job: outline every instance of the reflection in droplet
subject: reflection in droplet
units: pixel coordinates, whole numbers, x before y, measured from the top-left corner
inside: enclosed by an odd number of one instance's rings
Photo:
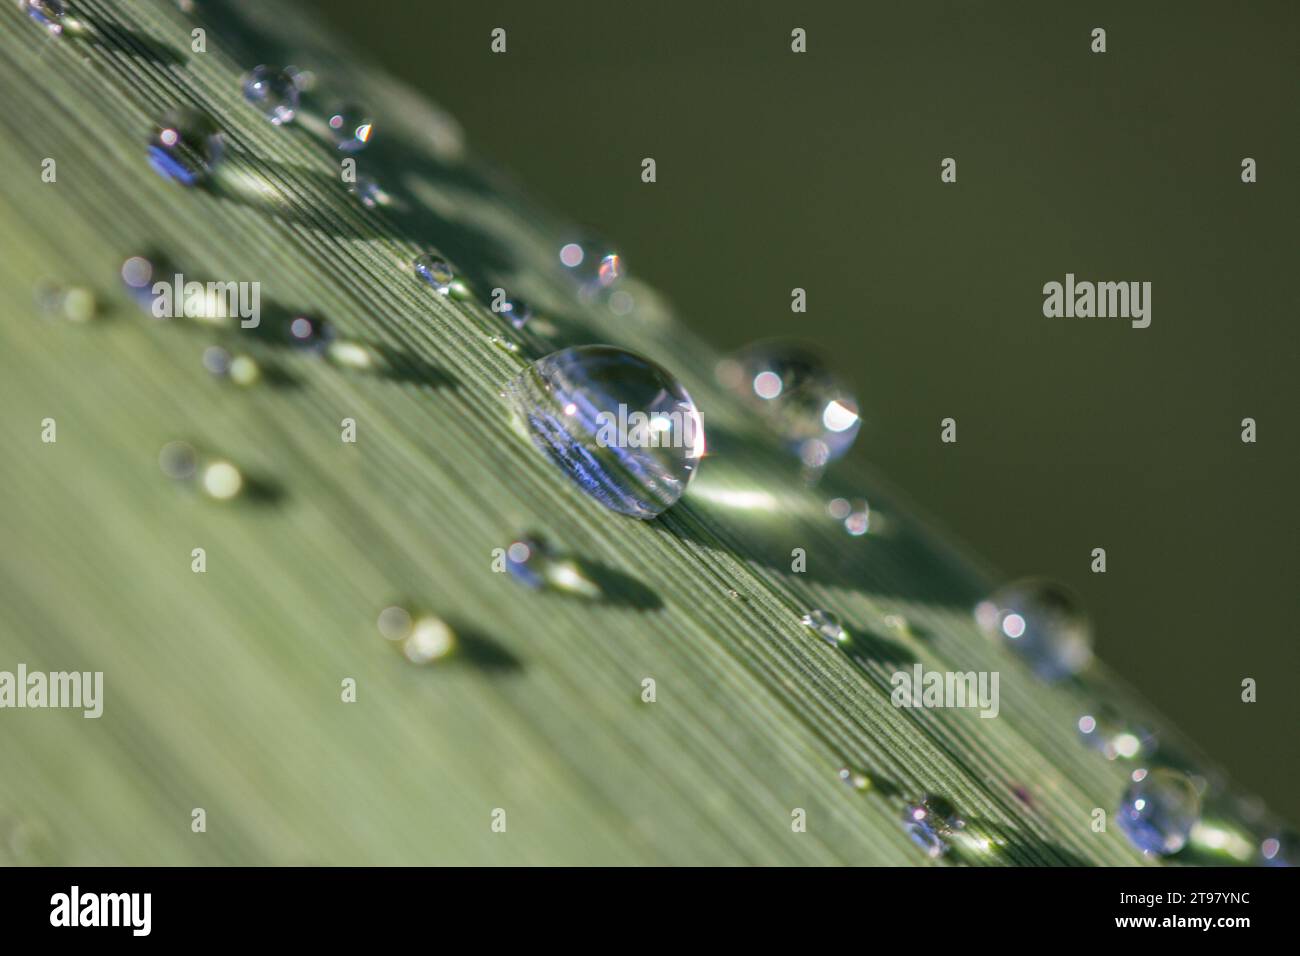
[[[653,518],[678,500],[693,477],[705,447],[704,428],[697,409],[686,390],[664,368],[636,354],[609,346],[582,346],[557,352],[538,360],[505,385],[504,393],[520,423],[535,445],[583,491],[614,511],[642,518]]]
[[[292,122],[297,112],[300,96],[300,90],[293,76],[286,71],[259,64],[243,80],[243,93],[245,100],[261,111],[268,121],[277,126]]]
[[[373,137],[373,124],[362,108],[352,104],[342,104],[335,108],[325,120],[333,141],[339,150],[346,152],[357,152],[365,148]]]
[[[922,849],[928,857],[937,858],[947,853],[951,846],[951,841],[967,824],[946,799],[927,793],[917,800],[909,802],[904,808],[902,819],[904,830],[914,843]]]
[[[975,618],[986,634],[998,640],[1021,656],[1041,679],[1052,682],[1077,674],[1092,660],[1092,637],[1091,626],[1076,597],[1062,586],[1039,579],[1025,579],[1006,585],[976,607]]]
[[[150,164],[160,175],[186,186],[193,186],[207,179],[219,163],[224,151],[223,138],[211,117],[199,110],[188,107],[178,107],[168,111],[156,124],[148,151]]]
[[[1141,769],[1134,772],[1117,811],[1117,825],[1134,846],[1143,851],[1160,855],[1170,855],[1182,849],[1200,816],[1201,802],[1194,786],[1185,774],[1166,768],[1157,768],[1149,771]]]
[[[414,261],[414,271],[417,276],[432,287],[440,294],[448,295],[456,275],[447,260],[439,256],[431,254],[423,254]]]
[[[800,346],[783,342],[763,342],[743,349],[720,362],[716,371],[718,380],[761,416],[786,447],[796,454],[806,467],[818,469],[843,456],[853,444],[860,426],[859,407],[855,398],[821,361]]]
[[[830,612],[822,609],[812,609],[804,614],[801,619],[801,623],[833,646],[839,646],[848,639],[848,634],[837,616]]]
[[[423,665],[443,659],[452,653],[456,646],[455,634],[447,624],[439,618],[427,615],[417,619],[412,623],[410,633],[402,642],[402,651],[407,660],[414,664]]]

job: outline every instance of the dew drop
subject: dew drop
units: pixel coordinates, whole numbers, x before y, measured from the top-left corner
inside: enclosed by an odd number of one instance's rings
[[[1131,725],[1111,706],[1101,705],[1092,708],[1077,720],[1076,725],[1080,738],[1090,747],[1102,753],[1108,760],[1145,758],[1155,750],[1156,740],[1154,734],[1144,728]]]
[[[607,288],[614,286],[626,275],[626,264],[621,255],[600,240],[588,239],[566,242],[560,249],[559,256],[561,263],[581,285]]]
[[[868,774],[860,770],[846,766],[839,769],[838,778],[841,782],[856,792],[865,792],[871,789],[872,781]]]
[[[841,521],[846,531],[852,536],[858,537],[865,535],[871,530],[872,514],[869,504],[865,499],[859,498],[850,499],[842,498],[835,498],[827,505],[827,512],[831,517]]]
[[[349,193],[354,196],[359,203],[366,208],[371,209],[388,204],[389,200],[388,195],[374,178],[367,175],[359,175],[355,182],[349,184],[348,189]]]
[[[196,472],[198,461],[198,455],[195,449],[186,442],[175,441],[164,445],[160,452],[159,459],[160,470],[168,477],[174,480],[182,481],[192,479]]]
[[[624,290],[617,290],[610,295],[608,304],[610,309],[615,315],[624,316],[631,314],[635,307],[635,299],[631,294]]]
[[[292,122],[299,106],[300,90],[293,76],[287,71],[259,64],[243,80],[243,93],[245,100],[257,108],[274,125],[278,126]]]
[[[493,335],[489,339],[495,346],[511,353],[517,353],[519,349],[518,344],[501,336]]]
[[[335,338],[333,327],[324,320],[305,314],[299,314],[290,321],[286,328],[289,343],[307,350],[323,354],[328,349]]]
[[[1020,655],[1041,679],[1054,682],[1076,674],[1086,667],[1092,658],[1092,635],[1090,622],[1074,595],[1062,586],[1039,579],[1024,579],[1005,586],[975,608],[975,618],[986,634],[1000,641]]]
[[[406,608],[394,605],[386,607],[379,614],[376,622],[378,631],[384,639],[391,641],[398,641],[406,639],[411,633],[413,625],[413,619],[410,613]]]
[[[207,179],[220,161],[224,150],[223,138],[211,117],[199,110],[187,106],[171,109],[156,123],[148,151],[150,164],[160,175],[186,186],[193,186]]]
[[[203,365],[215,377],[222,378],[242,387],[247,387],[255,384],[261,379],[261,371],[257,362],[250,356],[232,353],[220,346],[210,346],[203,352]]]
[[[1280,830],[1262,839],[1259,845],[1259,857],[1262,865],[1273,867],[1294,867],[1300,864],[1300,835],[1291,830]]]
[[[18,5],[19,9],[24,12],[35,22],[46,29],[52,36],[57,37],[62,35],[67,24],[67,4],[62,0],[19,0]]]
[[[436,617],[425,615],[412,622],[410,632],[401,643],[402,651],[407,660],[414,664],[425,665],[446,658],[455,650],[456,644],[455,634],[445,622]]]
[[[782,442],[808,468],[820,468],[844,455],[852,446],[860,427],[859,407],[855,398],[821,361],[798,345],[782,342],[762,342],[745,348],[723,360],[717,370],[718,380],[761,416]]]
[[[522,330],[533,316],[532,308],[522,299],[513,296],[500,307],[499,314],[508,321],[517,330]]]
[[[1135,771],[1117,812],[1117,825],[1133,845],[1144,852],[1167,856],[1182,849],[1200,816],[1200,798],[1188,775],[1167,768]]]
[[[38,306],[45,315],[76,323],[85,323],[94,318],[98,308],[94,292],[88,288],[77,286],[69,286],[58,283],[40,283],[36,290],[36,299]]]
[[[513,542],[506,551],[507,569],[514,579],[525,586],[535,590],[547,589],[593,599],[601,596],[601,588],[585,572],[580,562],[559,553],[544,539],[536,535],[525,535]]]
[[[839,646],[847,640],[848,635],[838,617],[831,612],[820,609],[812,609],[803,615],[800,622],[833,646]]]
[[[634,353],[610,346],[594,345],[564,349],[536,361],[505,385],[504,394],[525,432],[542,452],[583,491],[613,511],[645,519],[656,516],[675,503],[687,489],[705,449],[704,428],[695,404],[680,383],[662,367]]]
[[[205,464],[200,475],[200,487],[206,496],[219,501],[231,500],[240,494],[245,484],[241,471],[233,464],[227,461],[218,459]]]
[[[951,847],[951,841],[955,834],[966,826],[966,822],[944,798],[928,794],[905,805],[902,817],[903,827],[908,836],[931,858],[937,858],[947,853]]]
[[[337,148],[345,152],[357,152],[368,146],[373,134],[373,124],[362,108],[352,104],[341,104],[332,111],[326,121],[331,137]]]
[[[455,279],[454,271],[446,259],[432,254],[425,254],[418,257],[414,262],[414,269],[416,276],[431,286],[439,294],[446,295],[450,292],[452,284]]]

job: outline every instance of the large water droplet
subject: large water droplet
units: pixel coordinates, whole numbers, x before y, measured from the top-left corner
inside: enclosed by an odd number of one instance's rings
[[[271,123],[278,126],[292,122],[296,114],[300,98],[300,90],[291,73],[264,65],[258,65],[246,76],[243,83],[243,94],[247,102],[258,108]]]
[[[187,186],[193,186],[207,179],[220,161],[223,151],[223,139],[214,121],[202,111],[187,107],[180,107],[168,111],[157,123],[148,150],[150,165],[161,175]]]
[[[809,468],[820,468],[844,455],[853,444],[860,427],[859,406],[852,394],[817,358],[798,345],[781,342],[763,342],[746,348],[722,360],[717,369],[718,380],[759,414],[787,447]]]
[[[688,392],[662,367],[633,353],[607,345],[572,347],[541,358],[509,382],[503,392],[534,444],[585,492],[612,510],[648,520],[679,500],[694,475],[705,448],[704,426]]]
[[[976,620],[985,632],[999,640],[1022,656],[1037,675],[1046,681],[1057,681],[1080,672],[1092,659],[1092,636],[1090,623],[1074,595],[1062,586],[1038,579],[1026,579],[1014,582],[1000,589],[975,608]]]
[[[830,612],[820,609],[812,609],[802,616],[801,623],[833,646],[838,646],[848,639],[848,634],[837,616]]]
[[[455,278],[454,270],[445,258],[431,254],[423,254],[414,261],[414,270],[416,275],[442,295],[447,295]]]
[[[1157,768],[1149,771],[1144,769],[1136,770],[1117,810],[1117,822],[1120,829],[1135,847],[1145,852],[1166,856],[1182,849],[1200,816],[1201,808],[1200,799],[1195,787],[1186,775],[1168,768]]]
[[[345,152],[357,152],[368,146],[373,134],[373,123],[363,109],[352,104],[342,104],[333,110],[326,121],[330,134],[337,148]]]
[[[62,0],[19,0],[18,7],[34,21],[43,27],[52,35],[56,37],[61,36],[66,26],[67,4]]]

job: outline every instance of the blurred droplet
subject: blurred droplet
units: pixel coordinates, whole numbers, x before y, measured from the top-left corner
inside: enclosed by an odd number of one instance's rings
[[[79,286],[70,286],[55,282],[38,283],[36,290],[36,299],[38,307],[48,317],[76,323],[84,323],[94,318],[97,312],[97,303],[95,295],[91,289]]]
[[[193,186],[207,179],[221,160],[224,148],[223,138],[211,117],[199,110],[188,107],[177,107],[167,112],[157,123],[148,149],[149,161],[156,172],[185,186]]]
[[[1156,742],[1154,734],[1146,729],[1129,723],[1112,707],[1104,704],[1093,707],[1076,721],[1076,726],[1081,739],[1089,746],[1103,754],[1108,760],[1145,758],[1155,750]]]
[[[565,243],[560,249],[559,256],[561,263],[581,285],[608,288],[619,282],[626,274],[626,266],[622,256],[600,240],[588,238]]]
[[[905,832],[930,858],[938,858],[949,851],[953,837],[966,826],[966,822],[944,798],[929,794],[905,805],[902,820]]]
[[[832,518],[841,521],[846,531],[852,536],[863,536],[871,530],[872,514],[869,504],[865,499],[859,498],[850,499],[842,498],[835,498],[828,503],[827,512]]]
[[[377,627],[380,633],[386,640],[393,641],[405,640],[411,633],[413,624],[412,616],[407,609],[399,606],[390,606],[383,609],[377,617]]]
[[[841,782],[857,792],[865,792],[871,789],[872,783],[870,777],[865,772],[848,767],[843,767],[838,772],[838,777]]]
[[[859,407],[855,398],[822,362],[801,346],[783,342],[761,342],[741,350],[720,362],[716,373],[719,381],[761,416],[783,444],[808,468],[821,468],[844,455],[854,443],[860,426]]]
[[[174,441],[163,446],[159,456],[159,465],[164,475],[175,480],[187,480],[193,478],[196,472],[198,460],[198,455],[195,449],[186,442]]]
[[[323,353],[328,350],[335,337],[333,327],[322,319],[306,314],[299,314],[291,319],[287,326],[287,334],[289,343],[309,351]]]
[[[801,623],[828,642],[834,646],[838,646],[848,639],[848,635],[838,617],[829,611],[818,609],[812,609],[803,615]]]
[[[503,391],[520,424],[539,450],[583,491],[616,512],[651,519],[679,500],[692,478],[705,448],[704,428],[695,405],[681,384],[662,367],[636,354],[609,346],[583,346],[559,351],[540,359],[507,383]]]
[[[553,549],[546,540],[537,535],[523,535],[506,549],[507,570],[516,581],[535,590],[547,589],[592,599],[601,597],[601,588],[590,577],[578,561]]]
[[[402,651],[407,660],[414,664],[425,665],[447,657],[455,649],[456,643],[455,635],[449,626],[439,618],[431,616],[422,616],[412,623],[410,633],[402,642]]]
[[[439,256],[431,254],[423,254],[414,261],[414,271],[417,276],[432,287],[438,294],[448,295],[456,275],[447,260]]]
[[[243,80],[243,93],[245,100],[257,108],[275,126],[292,122],[297,112],[300,96],[300,90],[293,76],[286,71],[259,64]]]
[[[238,496],[243,489],[245,483],[241,471],[233,464],[224,460],[215,460],[205,464],[200,475],[201,488],[208,497],[220,501],[230,500]]]
[[[373,124],[363,109],[353,104],[342,104],[335,108],[327,118],[326,123],[336,147],[345,152],[357,152],[365,148],[373,137]]]
[[[1133,845],[1144,852],[1160,855],[1170,855],[1181,850],[1200,817],[1201,801],[1194,786],[1185,774],[1166,768],[1135,771],[1117,811],[1117,825]]]
[[[522,330],[532,317],[533,313],[531,308],[523,299],[512,296],[500,307],[499,314],[508,321],[517,330]]]
[[[33,21],[43,27],[54,37],[61,36],[66,26],[67,10],[67,4],[62,0],[19,0],[18,5],[19,9],[26,13]]]
[[[1024,579],[1005,586],[977,606],[975,612],[977,622],[986,633],[1020,655],[1041,679],[1054,682],[1078,673],[1092,660],[1092,630],[1087,617],[1075,596],[1062,586],[1039,579]]]
[[[1260,861],[1264,866],[1281,867],[1294,867],[1300,864],[1300,835],[1293,831],[1282,829],[1260,841],[1259,848]]]

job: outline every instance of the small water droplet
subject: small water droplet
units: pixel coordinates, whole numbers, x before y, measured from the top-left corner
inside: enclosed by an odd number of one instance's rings
[[[937,858],[949,852],[954,835],[965,827],[966,822],[944,798],[927,793],[918,800],[910,802],[903,809],[902,820],[905,832],[930,858]]]
[[[374,178],[367,175],[359,175],[355,182],[349,184],[348,191],[364,207],[372,209],[389,203],[388,195]]]
[[[200,476],[200,487],[206,496],[219,501],[231,500],[240,494],[245,485],[243,474],[235,465],[228,461],[218,459],[206,463],[203,467]]]
[[[244,388],[256,384],[261,378],[260,366],[251,356],[240,354],[233,354],[223,347],[210,345],[203,353],[203,363],[205,368],[216,377],[225,379]]]
[[[640,518],[653,518],[675,503],[685,491],[705,450],[704,428],[695,405],[682,385],[662,367],[636,354],[610,346],[580,346],[553,353],[530,365],[505,386],[505,395],[519,421],[536,446],[582,490],[612,510]]]
[[[404,640],[410,635],[413,625],[413,617],[406,608],[394,605],[384,608],[377,617],[377,629],[383,638],[390,641],[399,641]]]
[[[1062,586],[1039,579],[1026,579],[1006,585],[976,607],[975,618],[986,634],[1000,641],[1020,655],[1041,679],[1052,682],[1077,674],[1092,660],[1092,635],[1090,623],[1074,595]]]
[[[1291,830],[1278,830],[1259,842],[1259,855],[1262,865],[1274,867],[1294,867],[1300,864],[1300,835]]]
[[[833,499],[828,503],[827,512],[833,518],[842,522],[845,529],[851,536],[863,536],[871,530],[872,518],[872,512],[868,503],[865,499],[859,498],[849,499],[840,497]]]
[[[362,108],[353,104],[341,104],[332,111],[326,121],[331,136],[338,149],[345,152],[357,152],[365,148],[373,137],[373,123]]]
[[[286,71],[259,64],[243,80],[243,94],[246,101],[256,107],[274,125],[292,123],[299,105],[300,90],[293,75]]]
[[[512,296],[500,307],[499,314],[508,321],[517,330],[522,330],[532,317],[533,313],[531,308],[524,299]]]
[[[62,0],[19,0],[18,7],[24,12],[35,22],[46,29],[51,35],[56,37],[61,36],[67,24],[67,4]]]
[[[626,316],[632,313],[635,308],[635,299],[630,293],[624,290],[617,290],[610,295],[608,302],[610,310],[616,315],[621,316]]]
[[[191,479],[196,473],[198,461],[198,455],[195,449],[187,443],[178,441],[172,441],[162,447],[159,457],[159,465],[162,472],[169,478],[180,481]]]
[[[207,179],[219,163],[224,151],[224,141],[214,120],[202,111],[187,106],[171,109],[156,123],[148,151],[150,165],[162,176],[187,186],[193,186]]]
[[[567,242],[561,247],[559,255],[562,264],[581,284],[604,288],[608,288],[618,283],[626,274],[626,265],[621,255],[601,241],[589,238],[584,240]]]
[[[508,352],[517,353],[519,349],[518,344],[514,342],[497,335],[493,335],[489,339],[494,345]]]
[[[57,318],[76,323],[88,322],[96,316],[97,304],[95,294],[91,289],[79,286],[70,286],[55,282],[45,282],[37,284],[36,293],[37,305],[44,314],[52,318]]]
[[[848,635],[837,616],[830,612],[820,609],[812,609],[801,617],[801,623],[835,647],[847,641]]]
[[[1107,705],[1101,705],[1092,708],[1077,720],[1076,725],[1080,737],[1086,744],[1102,753],[1108,760],[1145,758],[1155,750],[1156,742],[1154,734],[1144,728],[1131,725],[1113,708]]]
[[[1133,845],[1144,852],[1166,856],[1182,849],[1200,816],[1201,801],[1193,784],[1185,774],[1165,767],[1148,771],[1136,770],[1117,810],[1117,825]]]
[[[416,619],[412,624],[409,635],[401,643],[402,651],[407,660],[416,665],[425,665],[445,658],[456,649],[456,637],[451,628],[442,620],[429,614]]]
[[[547,589],[593,599],[601,596],[601,587],[592,580],[579,562],[554,550],[546,540],[536,535],[525,535],[513,542],[507,550],[507,569],[515,580],[534,590]]]
[[[843,456],[853,444],[860,427],[859,407],[855,398],[821,361],[798,345],[782,342],[762,342],[748,347],[723,360],[717,370],[718,380],[761,416],[782,442],[806,467],[817,469]]]
[[[446,295],[450,292],[452,284],[456,277],[453,269],[447,260],[439,256],[431,254],[425,254],[418,257],[414,262],[415,275],[434,288],[439,294]]]
[[[298,314],[286,326],[288,342],[312,352],[324,353],[335,339],[334,329],[329,323],[319,318],[305,314]]]
[[[863,771],[845,766],[838,771],[838,779],[847,786],[857,792],[865,792],[871,789],[872,783],[870,776]]]

